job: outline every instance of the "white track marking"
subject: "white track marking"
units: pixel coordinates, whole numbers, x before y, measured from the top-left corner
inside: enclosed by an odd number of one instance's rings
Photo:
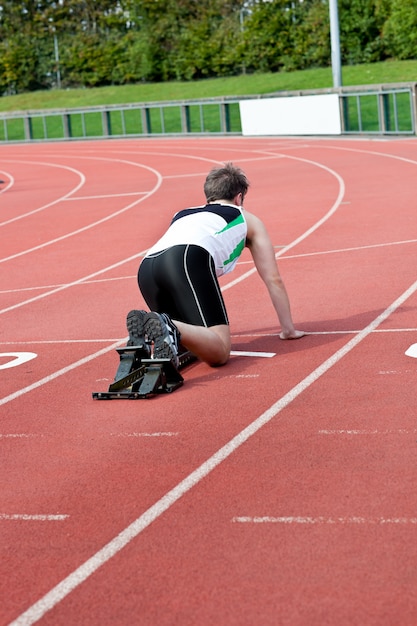
[[[294,259],[299,258],[316,256],[349,252],[353,252],[377,248],[393,246],[417,243],[417,239],[412,239],[410,240],[406,240],[390,242],[374,244],[369,244],[362,246],[353,247],[327,250],[323,251],[317,251],[309,253],[304,253],[293,255],[288,255],[282,258],[289,259]]]
[[[36,521],[62,521],[68,518],[70,516],[68,515],[57,514],[53,515],[27,514],[8,514],[0,513],[0,520],[13,520]]]
[[[13,357],[6,362],[7,363],[0,364],[0,370],[14,367],[19,366],[37,357],[37,354],[32,352],[5,352],[0,354],[0,361],[2,357]]]
[[[356,148],[351,148],[344,146],[328,146],[320,143],[320,149],[332,149],[340,151],[344,151],[353,152],[369,155],[378,156],[387,158],[391,158],[395,160],[399,160],[413,165],[417,165],[417,160],[411,159],[390,153],[387,153],[370,150],[364,150]],[[307,144],[306,148],[307,147],[311,147],[313,146]]]
[[[17,438],[31,438],[42,437],[45,435],[41,434],[19,433],[15,433],[1,434],[0,432],[0,439]]]
[[[65,287],[66,285],[62,283],[58,284],[52,285],[41,285],[30,287],[18,288],[14,289],[0,290],[0,294],[7,293],[19,293],[27,291],[31,291],[48,290],[53,289],[59,287]],[[124,280],[129,280],[136,279],[136,275],[128,275],[130,276],[111,277],[95,280],[87,280],[82,283],[86,285],[90,284],[94,284],[106,282],[114,282]]]
[[[0,399],[0,406],[1,406],[27,393],[44,385],[76,368],[81,366],[113,350],[118,347],[120,347],[125,344],[126,339],[122,339],[107,347],[93,354],[83,358],[59,370],[28,386]],[[267,358],[276,355],[273,353],[248,353],[244,356],[266,356]],[[242,355],[243,353],[238,352],[237,355]]]
[[[312,160],[284,155],[289,159],[300,161],[314,165],[328,172],[338,180],[339,184],[339,191],[336,199],[334,203],[327,213],[301,235],[290,243],[281,249],[275,254],[275,258],[277,259],[282,256],[288,251],[303,241],[314,232],[329,219],[338,209],[343,199],[345,191],[345,186],[342,177],[335,171],[326,166]],[[257,271],[255,267],[252,268],[234,280],[222,287],[222,292],[234,286],[253,274]]]
[[[291,255],[287,255],[281,258],[281,261],[285,260],[289,260],[306,257],[311,257],[323,255],[365,250],[375,248],[385,247],[408,244],[413,243],[417,243],[417,239],[413,239],[411,240],[407,240],[383,243],[375,244],[371,244],[355,247],[336,249],[325,251],[320,251]],[[14,289],[0,290],[0,294],[5,293],[11,293],[49,289],[66,286],[62,284],[56,285],[40,285],[32,287],[18,288]],[[112,277],[96,280],[85,280],[84,285],[104,282],[110,282],[135,279],[137,275],[126,275],[128,276]],[[237,262],[237,266],[249,265],[253,265],[253,261],[251,260]],[[274,246],[277,248],[284,248],[287,246]]]
[[[46,384],[59,377],[66,374],[72,370],[85,364],[98,357],[103,355],[112,350],[123,345],[124,341],[118,341],[118,342],[103,349],[93,354],[83,358],[59,370],[28,386],[0,399],[0,406],[1,406],[25,394]]]
[[[417,291],[417,280],[398,298],[366,327],[289,391],[267,410],[239,433],[166,494],[115,537],[19,616],[10,626],[29,626],[37,621],[87,579],[99,568],[117,554],[153,522],[208,475],[218,466],[276,416],[301,394],[350,352],[412,295]]]
[[[80,180],[78,184],[71,190],[62,196],[42,206],[27,213],[19,215],[4,222],[0,223],[0,227],[22,219],[44,210],[66,199],[79,190],[85,183],[85,177],[82,172],[71,167],[60,164],[45,162],[19,161],[11,161],[13,162],[45,166],[68,170],[78,176]]]
[[[65,201],[73,202],[80,201],[92,200],[108,198],[113,198],[132,197],[137,196],[144,195],[149,192],[138,191],[136,192],[121,192],[114,194],[91,195],[87,196],[78,196],[74,198],[65,198]]]
[[[83,284],[85,281],[112,270],[126,263],[143,256],[144,250],[130,257],[98,271],[67,284],[62,285],[51,290],[33,297],[26,300],[10,306],[4,309],[0,310],[0,314],[2,314],[32,303],[49,296],[74,286]]]
[[[349,329],[351,330],[343,329],[345,330],[323,331],[307,331],[306,334],[309,335],[347,335],[351,334],[354,335],[359,333],[361,329]],[[278,332],[271,333],[237,333],[232,335],[233,339],[260,337],[278,337],[280,333]],[[417,332],[417,327],[413,327],[411,328],[393,328],[375,329],[373,333],[390,333]],[[19,345],[19,342],[13,342],[13,345]],[[0,342],[5,345],[7,345],[7,342]]]
[[[67,284],[56,288],[23,301],[0,310],[0,314],[6,313],[46,297],[63,290],[82,283],[123,264],[144,255],[143,251],[131,257],[99,271]],[[274,255],[278,258],[286,251],[305,239],[327,220],[337,209],[342,199],[344,192],[344,185],[343,181],[339,175],[328,168],[318,163],[305,159],[295,159],[305,162],[311,163],[326,170],[336,177],[339,181],[339,192],[337,200],[325,216],[319,220],[309,229],[298,238]],[[125,211],[144,199],[144,197],[137,201],[117,212],[84,228],[54,240],[54,242],[59,241],[78,232],[81,232],[113,217]],[[230,282],[221,289],[223,291],[235,285],[254,273],[257,269],[253,268],[237,279]],[[153,192],[160,186],[163,177],[155,170],[151,168],[146,168],[155,172],[158,179],[158,183]],[[5,261],[25,253],[24,252],[2,260]],[[42,245],[48,245],[53,242],[49,242]]]
[[[413,344],[405,351],[405,355],[406,355],[413,358],[417,358],[417,343],[414,344]]]
[[[4,258],[0,260],[1,263],[20,257],[27,254],[44,248],[48,246],[59,242],[91,229],[120,215],[129,210],[156,192],[162,183],[162,177],[157,170],[145,165],[127,161],[120,160],[117,162],[120,162],[148,170],[155,174],[157,181],[153,189],[147,192],[133,202],[101,219],[61,236],[34,247]],[[60,200],[56,200],[49,205],[56,204]],[[31,213],[33,213],[42,209],[46,208],[47,205]],[[103,158],[100,160],[109,160]]]
[[[271,358],[277,355],[275,354],[277,353],[267,352],[259,352],[243,351],[239,351],[233,350],[230,352],[231,356],[239,356],[252,357]]]
[[[317,434],[324,435],[362,435],[366,436],[375,435],[404,435],[402,434],[411,435],[409,434],[415,435],[417,432],[414,428],[413,430],[406,429],[378,430],[379,429],[369,430],[340,429],[338,430],[319,430]]]
[[[73,344],[83,344],[90,343],[92,344],[97,343],[104,344],[118,342],[124,340],[120,338],[111,338],[89,339],[73,339],[63,340],[59,339],[53,340],[45,340],[23,341],[10,341],[4,342],[0,341],[0,345],[37,345],[42,344],[40,345],[56,344],[60,345]]]
[[[5,192],[9,189],[14,185],[14,178],[10,173],[3,170],[0,170],[0,172],[3,176],[4,173],[8,179],[9,177],[9,182],[7,183],[5,187],[0,187],[0,195]]]
[[[378,517],[380,518],[371,518],[356,516],[330,518],[326,517],[294,516],[276,517],[268,516],[256,517],[243,516],[231,518],[233,523],[241,523],[260,524],[264,523],[271,524],[297,524],[306,525],[339,524],[343,525],[350,524],[389,525],[391,524],[398,525],[417,525],[417,518],[396,517],[390,518]]]
[[[105,344],[117,342],[127,341],[127,335],[125,339],[119,337],[90,339],[70,339],[66,340],[62,339],[48,340],[12,341],[0,341],[0,346],[6,346],[11,345],[15,346],[36,345],[59,345],[82,344]],[[362,331],[358,329],[356,330],[320,331],[308,331],[305,335],[321,335],[325,336],[340,335],[355,335]],[[260,338],[279,337],[279,332],[273,333],[254,333],[248,334],[246,333],[232,334],[232,340],[238,340],[244,338]],[[376,329],[372,332],[376,334],[387,333],[402,333],[417,332],[417,327],[412,328]],[[258,356],[266,355],[268,357],[275,356],[276,353],[270,353],[255,352],[247,354]],[[388,371],[380,371],[379,374],[391,373],[395,373],[395,369]],[[240,351],[234,351],[236,356],[240,355]]]
[[[149,433],[145,432],[133,432],[131,433],[111,433],[111,436],[119,437],[134,438],[147,438],[158,437],[156,438],[163,437],[175,437],[180,434],[177,432],[153,432]]]

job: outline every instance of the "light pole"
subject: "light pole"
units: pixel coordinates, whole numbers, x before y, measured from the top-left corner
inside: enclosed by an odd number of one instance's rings
[[[60,65],[59,50],[58,39],[54,28],[53,40],[54,38],[54,49],[56,68],[56,72],[57,88],[60,89],[61,87],[61,82]]]
[[[333,79],[333,87],[340,87],[342,84],[341,63],[340,44],[339,30],[338,7],[337,0],[329,0],[330,22],[331,50],[332,69]]]

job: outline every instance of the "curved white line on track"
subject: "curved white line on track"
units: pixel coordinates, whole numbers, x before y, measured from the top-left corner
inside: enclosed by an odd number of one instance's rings
[[[0,186],[0,195],[11,188],[14,184],[15,181],[13,176],[8,172],[3,170],[0,170],[0,174],[4,174],[9,180],[9,181],[4,188],[1,188]]]
[[[4,222],[0,223],[0,227],[4,226],[42,211],[68,198],[79,190],[85,183],[85,177],[80,171],[68,166],[46,162],[21,161],[13,160],[11,162],[35,165],[41,165],[49,167],[54,167],[60,169],[65,169],[75,173],[79,177],[80,181],[74,188],[62,196],[38,208],[26,213],[10,219]]]
[[[417,280],[408,289],[356,336],[349,341],[301,381],[260,416],[185,478],[109,542],[30,607],[8,626],[30,626],[40,619],[93,574],[98,569],[116,555],[144,530],[223,462],[243,444],[274,418],[294,400],[350,352],[392,314],[411,296],[417,291]]]
[[[310,228],[291,243],[280,250],[275,256],[277,258],[302,241],[321,226],[326,221],[331,217],[340,205],[344,194],[344,183],[340,175],[329,168],[317,162],[307,159],[290,156],[291,159],[308,163],[323,169],[335,177],[339,182],[339,191],[337,199],[329,211]],[[114,265],[82,278],[57,288],[1,310],[0,314],[11,311],[63,290],[88,280],[126,262],[128,262],[143,255],[144,251],[139,253]],[[41,248],[93,227],[122,213],[144,200],[157,190],[162,182],[163,178],[159,172],[147,166],[133,163],[134,165],[145,167],[156,174],[158,178],[158,182],[155,188],[145,196],[139,199],[117,212],[90,225],[35,248],[29,251]],[[253,268],[246,273],[222,287],[222,291],[226,290],[253,274],[257,268]],[[24,254],[28,251],[24,251],[11,257],[1,260],[0,263]],[[282,158],[282,155],[272,155],[276,158]],[[133,164],[129,161],[125,162],[129,164]],[[101,160],[109,160],[104,158]]]
[[[127,211],[141,202],[157,191],[162,182],[162,177],[158,171],[148,166],[128,161],[118,161],[116,162],[120,162],[145,169],[155,174],[157,181],[153,189],[148,192],[138,199],[119,210],[109,215],[86,226],[39,245],[4,258],[0,260],[1,263],[20,257],[27,254],[44,248],[48,246],[64,240],[68,238],[86,231],[114,218]],[[45,205],[42,209],[57,203],[59,200],[55,200],[49,205]],[[104,158],[98,157],[99,160],[111,160]],[[35,212],[41,210],[40,208],[32,212]],[[65,199],[64,195],[61,200]]]
[[[339,191],[336,199],[333,205],[326,214],[300,236],[281,249],[275,254],[275,258],[277,259],[291,249],[300,243],[319,228],[323,224],[336,212],[340,205],[344,196],[345,190],[344,180],[337,172],[326,166],[318,162],[303,158],[288,156],[287,158],[308,163],[323,169],[329,173],[337,179],[339,183]],[[226,285],[222,287],[222,291],[232,287],[256,272],[256,268],[254,267]]]
[[[412,159],[398,155],[390,153],[381,152],[370,150],[365,150],[357,148],[351,148],[343,146],[334,146],[320,145],[320,148],[324,148],[328,150],[332,149],[342,151],[355,152],[366,155],[371,155],[389,158],[392,158],[398,160],[415,165],[417,165],[417,160]],[[312,147],[311,144],[308,144],[304,147]]]

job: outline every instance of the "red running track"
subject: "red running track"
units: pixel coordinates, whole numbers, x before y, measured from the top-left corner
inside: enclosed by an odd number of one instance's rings
[[[417,343],[417,227],[416,210],[417,140],[187,138],[0,146],[1,309],[0,354],[1,544],[1,624],[85,625],[157,625],[414,626],[417,622],[416,359],[405,352]],[[107,390],[119,362],[114,347],[126,341],[125,316],[131,308],[144,306],[135,281],[140,257],[166,226],[174,210],[203,201],[202,184],[209,168],[228,159],[245,169],[252,184],[245,206],[267,222],[290,295],[296,325],[310,334],[298,342],[281,342],[275,312],[246,252],[234,273],[222,281],[232,329],[234,355],[227,366],[216,370],[198,362],[185,370],[185,386],[171,394],[143,401],[92,401],[91,392]]]

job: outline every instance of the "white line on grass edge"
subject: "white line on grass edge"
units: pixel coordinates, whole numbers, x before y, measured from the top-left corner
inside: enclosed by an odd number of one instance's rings
[[[53,588],[16,619],[8,626],[29,626],[37,621],[60,602],[99,568],[106,563],[197,484],[226,459],[261,428],[269,422],[311,385],[337,363],[371,333],[411,296],[417,291],[417,280],[384,311],[345,345],[325,361],[260,416],[233,438],[140,516],[97,552]]]

